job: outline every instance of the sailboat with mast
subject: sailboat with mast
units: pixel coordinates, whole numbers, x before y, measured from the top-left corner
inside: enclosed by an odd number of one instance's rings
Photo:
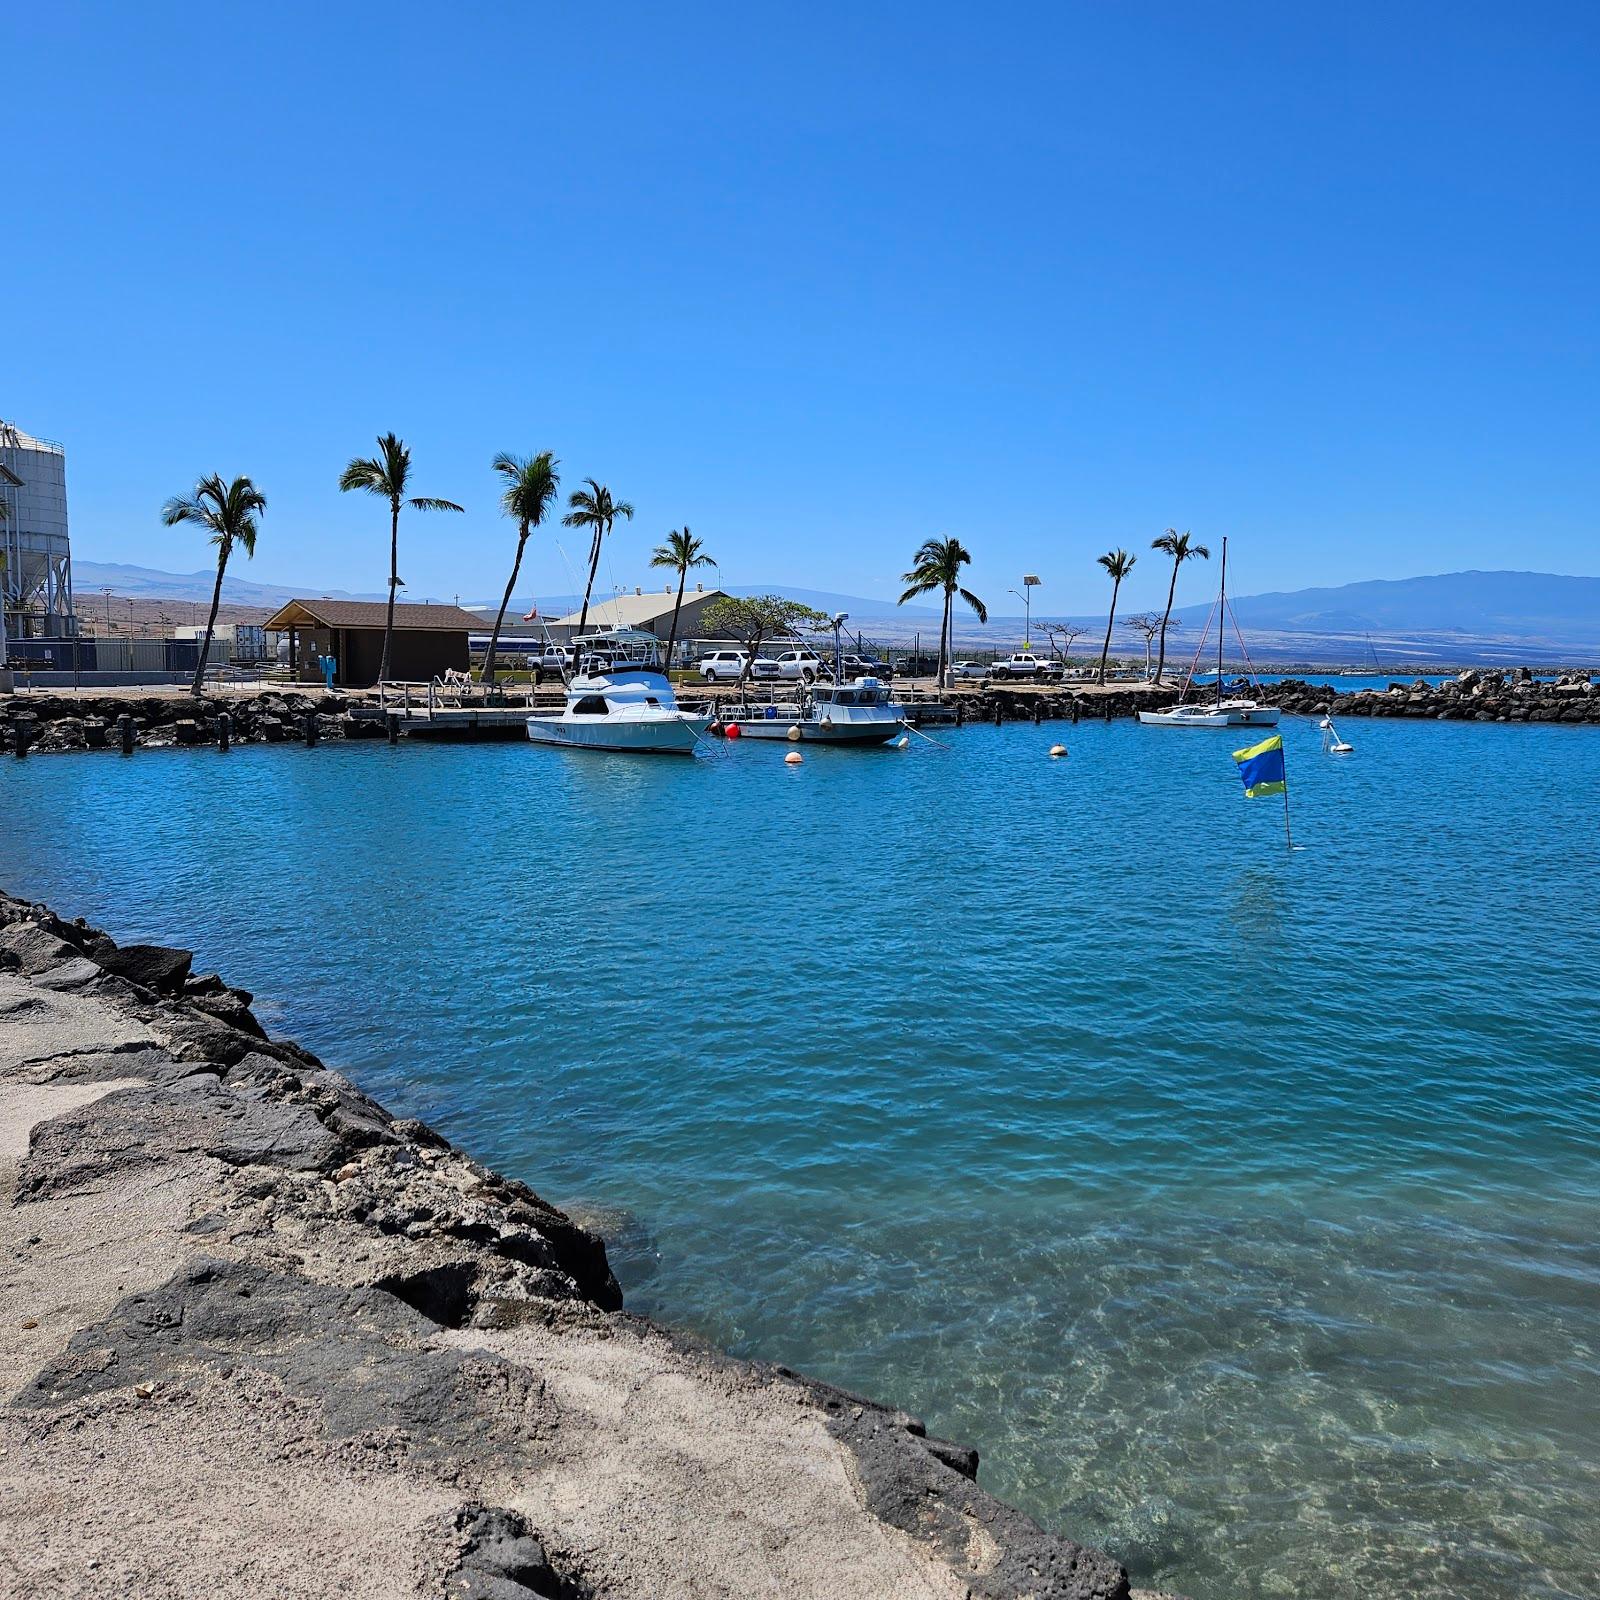
[[[1279,723],[1280,709],[1248,698],[1224,698],[1224,638],[1228,621],[1233,621],[1236,636],[1239,628],[1226,598],[1227,540],[1222,539],[1221,576],[1218,599],[1212,613],[1218,624],[1215,700],[1191,700],[1189,696],[1194,684],[1194,670],[1205,647],[1210,628],[1209,618],[1177,705],[1161,710],[1142,710],[1137,714],[1139,723],[1153,726],[1203,728],[1272,727]]]

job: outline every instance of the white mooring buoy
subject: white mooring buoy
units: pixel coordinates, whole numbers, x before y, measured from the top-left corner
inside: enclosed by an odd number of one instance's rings
[[[797,766],[803,763],[803,756],[797,751],[789,751],[784,758],[786,764],[792,766]]]

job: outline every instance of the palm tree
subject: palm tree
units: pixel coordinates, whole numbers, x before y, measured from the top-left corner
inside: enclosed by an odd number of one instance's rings
[[[389,677],[396,592],[401,583],[397,569],[398,525],[402,504],[409,504],[414,510],[463,512],[462,506],[444,499],[406,496],[411,458],[409,448],[391,431],[377,439],[379,454],[372,458],[352,458],[339,479],[341,492],[363,490],[388,500],[391,512],[391,562],[386,619],[379,676],[381,682]]]
[[[1154,682],[1160,684],[1164,673],[1166,635],[1174,602],[1176,582],[1182,563],[1191,558],[1209,559],[1209,548],[1191,542],[1191,533],[1187,530],[1181,534],[1169,527],[1152,542],[1151,548],[1163,552],[1174,559],[1168,599],[1161,623],[1159,652]]]
[[[971,556],[957,539],[927,539],[916,553],[912,570],[902,576],[908,586],[897,603],[902,605],[914,598],[937,590],[943,594],[943,613],[939,645],[937,685],[943,688],[948,645],[952,627],[952,606],[957,595],[975,613],[982,624],[987,622],[987,608],[980,599],[960,585],[961,568],[971,562]]]
[[[1113,595],[1097,681],[1104,685],[1110,641],[1120,584],[1136,563],[1136,557],[1119,548],[1112,552],[1096,557],[1097,561],[1114,580]]]
[[[201,696],[204,674],[215,627],[225,570],[234,545],[238,544],[249,558],[253,558],[258,534],[257,518],[266,511],[266,499],[248,477],[241,476],[226,485],[217,473],[200,480],[191,496],[172,496],[163,506],[161,515],[164,525],[171,527],[190,522],[210,531],[210,541],[218,548],[217,571],[209,615],[190,694]]]
[[[686,524],[681,530],[674,530],[667,535],[666,542],[656,548],[651,559],[651,567],[673,568],[678,572],[679,582],[666,655],[666,669],[670,671],[688,570],[715,564],[712,558],[704,552],[703,542],[692,535]]]
[[[569,498],[570,511],[563,518],[564,526],[587,527],[593,530],[587,581],[581,608],[578,635],[583,634],[603,539],[609,534],[618,516],[631,520],[635,511],[630,503],[614,501],[609,489],[588,477],[585,481],[589,488],[573,492]]]
[[[513,566],[491,635],[482,673],[482,682],[493,689],[495,658],[499,635],[520,569],[526,543],[533,528],[541,524],[557,495],[559,485],[558,464],[550,451],[528,458],[519,458],[506,453],[496,455],[492,469],[501,474],[505,485],[501,498],[501,510],[518,523],[518,542]]]

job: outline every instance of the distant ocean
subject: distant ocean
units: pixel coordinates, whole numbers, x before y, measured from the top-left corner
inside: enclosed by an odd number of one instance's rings
[[[744,748],[701,762],[578,756],[526,747],[272,748],[35,758],[1,764],[0,884],[135,938],[180,941],[260,997],[259,1011],[379,1094],[600,1224],[633,1308],[900,1405],[984,1452],[983,1482],[1050,1524],[1115,1551],[1143,1583],[1210,1600],[1276,1596],[1474,1600],[1600,1595],[1600,1006],[1597,1002],[1600,740],[1593,729],[1351,720],[1352,757],[1323,757],[1313,720],[1284,719],[1296,853],[1285,849],[1281,804],[1242,798],[1228,737],[1115,725],[971,727],[896,753]]]

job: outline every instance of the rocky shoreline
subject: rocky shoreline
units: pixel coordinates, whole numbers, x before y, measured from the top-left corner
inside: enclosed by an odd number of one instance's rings
[[[381,709],[371,695],[287,689],[229,698],[116,694],[77,697],[43,692],[0,697],[0,754],[39,753],[219,745],[225,733],[228,744],[384,740],[388,732]],[[1445,683],[1394,680],[1384,689],[1342,690],[1336,683],[1294,678],[1252,689],[1244,683],[1233,686],[1291,714],[1600,725],[1600,686],[1583,673],[1564,674],[1553,682],[1538,681],[1527,667],[1510,671],[1464,671]],[[987,686],[954,691],[953,698],[965,722],[1112,720],[1173,705],[1179,697],[1176,687],[1118,686],[1096,689]]]
[[[929,1436],[914,1418],[773,1366],[737,1361],[626,1313],[602,1241],[518,1183],[493,1172],[419,1122],[396,1118],[294,1043],[267,1037],[245,992],[193,971],[189,951],[116,943],[96,929],[0,894],[0,1242],[7,1335],[0,1347],[7,1403],[0,1413],[0,1509],[8,1534],[0,1594],[38,1596],[453,1596],[476,1600],[708,1597],[966,1597],[970,1600],[1126,1600],[1133,1591],[1116,1561],[1039,1527],[978,1487],[976,1452]]]

